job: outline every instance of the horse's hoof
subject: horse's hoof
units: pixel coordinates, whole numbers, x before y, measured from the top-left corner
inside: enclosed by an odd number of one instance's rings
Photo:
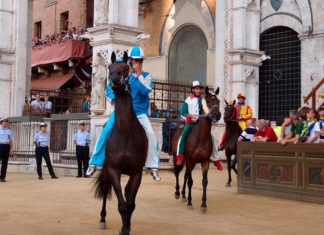
[[[181,202],[187,202],[187,201],[186,197],[182,197],[181,200]]]
[[[120,231],[119,235],[129,235],[130,233],[125,231],[123,232],[124,231]]]
[[[193,210],[193,206],[191,205],[187,205],[187,209],[189,210]]]
[[[228,183],[224,186],[229,187],[231,187],[231,185],[232,184]]]
[[[207,207],[205,207],[201,206],[200,211],[200,212],[204,214],[207,213]]]
[[[179,199],[180,198],[180,194],[175,193],[174,195],[175,199]]]
[[[104,222],[100,222],[98,226],[99,229],[101,230],[105,230],[106,228],[106,223]]]

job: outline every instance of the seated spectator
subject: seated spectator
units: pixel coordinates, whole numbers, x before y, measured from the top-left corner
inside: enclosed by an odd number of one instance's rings
[[[42,111],[43,103],[40,99],[40,95],[38,93],[36,96],[36,99],[31,102],[31,108],[30,106],[31,113],[41,113]]]
[[[161,118],[161,114],[160,112],[154,103],[151,103],[150,110],[151,114],[150,112],[151,115],[149,115],[153,118]]]
[[[302,134],[303,128],[304,125],[302,120],[299,119],[299,115],[298,111],[294,110],[293,109],[290,113],[289,118],[290,118],[291,128],[287,136],[280,141],[281,144],[284,145],[288,143],[298,143],[300,135]]]
[[[252,137],[250,141],[253,142],[275,142],[277,141],[277,137],[273,129],[267,125],[267,121],[263,119],[259,120],[257,122],[258,131],[255,133],[254,137]]]
[[[315,133],[315,132],[314,128],[317,121],[318,116],[316,110],[312,109],[309,109],[309,110],[306,115],[307,115],[307,121],[305,121],[304,125],[303,130],[300,137],[299,136],[299,141],[300,143],[304,142],[308,139],[314,137]],[[319,139],[318,137],[318,141],[319,143]]]
[[[277,128],[276,126],[275,130],[274,130],[278,138],[278,143],[287,136],[290,131],[291,127],[291,122],[289,118],[290,117],[285,117],[283,121],[278,120],[276,123],[277,123]]]
[[[320,121],[316,122],[314,127],[312,135],[307,139],[307,143],[324,143],[324,105],[322,105],[318,110],[320,117]]]
[[[90,112],[91,101],[90,96],[85,96],[85,98],[82,104],[82,111],[85,112]]]
[[[242,142],[242,141],[246,142],[250,142],[250,141],[253,137],[257,131],[256,124],[256,122],[251,119],[247,121],[246,120],[246,125],[247,127],[242,133],[239,137],[238,140],[238,142]]]

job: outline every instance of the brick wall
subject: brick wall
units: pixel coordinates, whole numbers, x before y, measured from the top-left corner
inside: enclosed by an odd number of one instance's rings
[[[86,26],[92,23],[91,19],[93,18],[93,0],[34,0],[33,7],[33,33],[34,31],[35,23],[41,21],[42,23],[42,38],[45,38],[46,34],[51,35],[60,32],[61,24],[61,13],[69,11],[69,28],[76,27],[76,28]]]

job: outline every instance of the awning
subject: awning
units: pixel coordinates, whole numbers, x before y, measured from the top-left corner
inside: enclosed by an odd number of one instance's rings
[[[83,58],[85,55],[85,49],[86,43],[85,41],[75,40],[70,40],[62,42],[49,46],[45,46],[40,48],[34,48],[32,51],[32,67],[39,66],[37,65],[42,65],[54,63],[65,61],[71,58],[71,57],[78,58]]]
[[[43,75],[38,79],[33,79],[31,82],[32,91],[33,90],[57,90],[59,89],[66,83],[71,79],[74,77],[74,69],[72,69],[66,74],[56,73],[49,76]]]

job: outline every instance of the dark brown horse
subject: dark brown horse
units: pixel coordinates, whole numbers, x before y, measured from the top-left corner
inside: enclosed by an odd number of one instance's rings
[[[124,56],[124,62],[120,63],[115,63],[115,54],[113,53],[111,59],[113,63],[109,67],[109,76],[115,96],[115,121],[106,145],[106,157],[105,162],[99,177],[96,182],[96,194],[97,198],[103,199],[99,228],[104,229],[106,226],[105,216],[106,218],[106,197],[111,195],[111,188],[113,187],[118,200],[118,209],[122,219],[122,228],[120,234],[127,235],[130,233],[131,221],[131,217],[135,207],[135,200],[142,178],[142,172],[146,159],[148,147],[148,142],[145,131],[139,122],[133,110],[133,105],[132,98],[129,92],[128,76],[129,68],[127,64],[127,54],[125,51]],[[120,182],[121,174],[129,175],[129,179],[125,189],[125,198],[124,198]]]
[[[185,172],[183,188],[181,193],[182,195],[182,200],[185,201],[186,199],[186,194],[185,192],[187,180],[188,182],[188,203],[187,205],[189,209],[192,209],[192,199],[191,192],[193,184],[192,171],[197,163],[201,164],[202,169],[203,181],[202,179],[203,190],[201,209],[202,212],[207,212],[207,207],[206,202],[207,198],[206,194],[208,181],[208,173],[212,148],[213,147],[212,142],[211,134],[212,121],[219,121],[221,116],[219,109],[219,104],[220,102],[217,96],[219,92],[219,87],[215,93],[210,93],[208,87],[206,87],[205,92],[207,105],[210,110],[210,114],[202,115],[200,118],[197,125],[193,127],[191,131],[188,135],[185,146],[185,150],[186,172]],[[176,164],[176,159],[177,145],[183,129],[178,129],[172,141],[172,146],[174,165],[174,172],[176,177],[175,198],[179,200],[180,196],[179,174],[183,167]]]
[[[226,136],[224,140],[224,144],[226,159],[227,157],[228,177],[228,181],[226,185],[227,187],[231,186],[232,179],[231,174],[231,170],[233,169],[237,174],[237,171],[235,167],[237,161],[236,157],[237,151],[237,146],[238,138],[242,132],[242,130],[238,123],[237,118],[235,106],[235,101],[234,99],[233,103],[229,103],[225,100],[226,105],[224,115],[224,121],[226,125]],[[231,159],[232,155],[236,155],[234,160],[232,164]]]

